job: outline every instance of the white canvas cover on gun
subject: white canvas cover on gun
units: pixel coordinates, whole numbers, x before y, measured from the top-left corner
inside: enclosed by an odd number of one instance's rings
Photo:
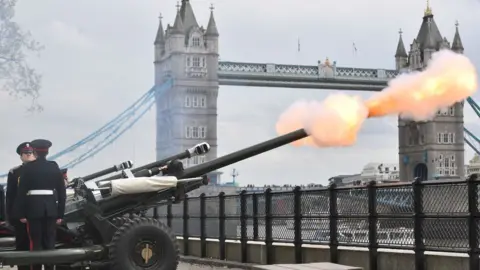
[[[111,182],[111,196],[117,196],[119,195],[134,194],[152,192],[159,191],[177,186],[178,179],[173,176],[155,176],[151,177],[147,177],[129,178],[113,180]]]

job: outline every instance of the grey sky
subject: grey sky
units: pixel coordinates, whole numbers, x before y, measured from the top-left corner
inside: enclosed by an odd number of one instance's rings
[[[35,137],[46,137],[54,142],[53,152],[63,149],[98,128],[123,110],[153,85],[153,42],[158,24],[158,16],[162,11],[164,25],[173,23],[176,1],[158,0],[129,1],[125,0],[81,1],[46,0],[19,0],[16,19],[46,47],[40,58],[32,58],[32,62],[43,74],[44,81],[40,101],[46,110],[41,114],[28,116],[24,110],[24,101],[15,101],[0,92],[0,111],[4,117],[4,126],[17,127],[0,133],[1,159],[5,171],[19,162],[14,150],[18,143]],[[210,2],[215,4],[215,15],[220,34],[220,60],[298,64],[313,64],[328,57],[340,66],[383,68],[393,68],[399,28],[403,29],[407,49],[418,31],[425,6],[424,1],[340,0],[336,1],[316,0],[236,0],[191,0],[198,22],[207,26]],[[397,142],[396,117],[368,121],[362,130],[358,142],[354,147],[337,149],[315,149],[286,147],[235,165],[240,173],[238,180],[244,184],[291,184],[317,182],[324,183],[333,175],[359,172],[364,164],[370,161],[397,162]],[[234,87],[221,87],[218,103],[219,111],[219,155],[224,154],[275,136],[274,125],[279,114],[296,99],[323,99],[330,91],[312,90]],[[123,160],[132,159],[138,164],[152,161],[155,157],[154,108],[136,127],[100,154],[71,170],[70,176],[80,175],[112,165]],[[461,36],[468,56],[480,67],[480,55],[475,53],[474,48],[480,48],[480,40],[477,29],[480,22],[480,2],[471,0],[460,1],[434,0],[432,4],[435,19],[442,33],[451,43],[455,29],[455,20],[459,19]],[[480,134],[480,122],[467,107],[466,125]],[[297,53],[297,38],[301,39],[301,52]],[[353,41],[358,49],[357,55],[353,55]],[[231,167],[223,171],[229,175]],[[66,157],[60,163],[70,160]],[[366,96],[370,93],[357,93]]]

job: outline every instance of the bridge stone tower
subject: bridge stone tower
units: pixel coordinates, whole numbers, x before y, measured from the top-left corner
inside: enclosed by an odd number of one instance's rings
[[[463,107],[464,103],[462,102],[438,111],[434,119],[430,121],[415,122],[399,119],[398,127],[399,137],[399,156],[400,180],[405,181],[412,181],[415,177],[419,177],[423,180],[429,180],[447,178],[464,178],[464,166]],[[400,30],[400,36],[395,56],[396,62],[396,69],[401,72],[405,72],[424,69],[433,53],[441,49],[449,49],[462,54],[464,50],[458,29],[458,22],[456,26],[456,31],[451,45],[446,38],[442,36],[435,22],[431,7],[427,5],[421,26],[417,36],[410,45],[410,50],[407,55],[402,38],[402,34]]]
[[[212,7],[207,29],[199,26],[189,0],[182,0],[181,5],[177,5],[177,13],[173,26],[168,25],[164,31],[161,19],[154,44],[155,59],[154,63],[155,69],[155,85],[160,86],[169,78],[173,78],[173,86],[169,89],[158,94],[156,98],[156,153],[157,159],[163,158],[169,155],[178,153],[200,142],[208,142],[211,146],[210,152],[205,156],[201,156],[182,161],[186,167],[202,163],[217,157],[217,100],[219,87],[217,71],[219,54],[218,49],[219,35],[213,13]],[[217,173],[211,176],[211,181],[215,182]]]

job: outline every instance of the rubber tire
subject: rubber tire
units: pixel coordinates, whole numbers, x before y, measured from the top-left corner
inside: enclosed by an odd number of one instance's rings
[[[121,217],[131,219],[137,218],[141,218],[141,216],[137,214],[126,214]]]
[[[135,218],[126,223],[114,234],[109,250],[109,256],[112,269],[119,270],[173,270],[177,269],[180,251],[176,238],[168,226],[156,219],[150,218]],[[162,248],[161,262],[158,263],[148,268],[142,268],[136,265],[130,258],[131,249],[133,248],[132,242],[139,240],[139,238],[145,239],[146,238],[156,241],[158,246]]]
[[[130,221],[130,218],[122,217],[117,217],[115,218],[114,218],[110,221],[112,222],[114,226],[119,227],[120,227],[126,223]]]

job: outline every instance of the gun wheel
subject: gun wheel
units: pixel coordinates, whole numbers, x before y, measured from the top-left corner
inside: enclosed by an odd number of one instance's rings
[[[109,250],[109,257],[111,261],[111,268],[117,270],[132,270],[136,269],[161,270],[173,270],[177,268],[179,257],[179,250],[176,238],[168,227],[158,220],[150,218],[136,218],[127,222],[120,227],[113,237]]]
[[[130,219],[125,217],[116,217],[111,220],[112,224],[116,227],[120,227],[126,223],[130,221]]]

